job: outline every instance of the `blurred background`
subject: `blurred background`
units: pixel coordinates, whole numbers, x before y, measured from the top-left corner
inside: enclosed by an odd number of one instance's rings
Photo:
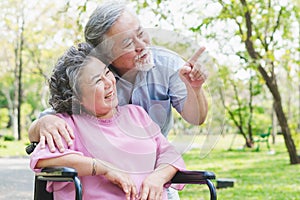
[[[142,24],[151,34],[153,44],[163,46],[176,52],[186,59],[200,46],[205,46],[207,54],[202,59],[210,75],[205,85],[210,108],[206,122],[201,127],[189,125],[175,113],[175,125],[169,136],[170,141],[179,146],[178,141],[184,142],[184,157],[190,168],[202,168],[214,171],[217,175],[236,179],[238,184],[232,189],[222,190],[218,193],[221,199],[297,199],[300,194],[296,189],[300,184],[299,170],[300,156],[300,3],[296,0],[230,0],[203,0],[199,1],[187,0],[129,0],[127,5],[136,11]],[[1,43],[0,56],[0,160],[12,158],[29,159],[23,148],[29,144],[27,131],[32,121],[36,119],[41,111],[49,107],[47,81],[54,64],[60,55],[70,46],[84,41],[83,30],[90,14],[103,1],[89,0],[55,0],[51,1],[41,0],[1,0],[0,5],[0,39]],[[181,195],[183,199],[195,199],[195,196],[187,197],[187,193],[192,194],[193,189]],[[263,172],[268,178],[261,178],[259,172]],[[4,191],[0,186],[0,200]],[[226,167],[228,163],[232,164],[229,171]],[[293,173],[283,174],[282,170]]]

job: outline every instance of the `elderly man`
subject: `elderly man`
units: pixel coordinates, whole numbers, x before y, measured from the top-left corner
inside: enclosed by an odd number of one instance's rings
[[[136,15],[127,8],[125,4],[111,2],[98,7],[91,15],[85,27],[85,40],[95,48],[99,54],[99,59],[107,64],[116,77],[119,103],[120,105],[131,104],[141,105],[148,113],[153,120],[160,126],[162,132],[166,137],[173,124],[172,109],[170,108],[174,107],[186,121],[192,124],[199,125],[203,123],[207,115],[208,108],[207,103],[202,86],[208,76],[195,64],[198,58],[204,50],[204,47],[197,51],[193,57],[186,62],[179,56],[173,52],[157,47],[152,47],[148,35],[141,25]],[[50,149],[54,152],[56,147],[62,152],[65,150],[62,142],[63,137],[70,146],[74,137],[73,131],[66,122],[48,112],[43,111],[43,116],[32,124],[29,130],[29,138],[31,142],[35,142],[39,141],[43,144],[48,143]]]

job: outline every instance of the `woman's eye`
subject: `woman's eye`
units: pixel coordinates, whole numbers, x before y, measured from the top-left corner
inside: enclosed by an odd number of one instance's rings
[[[105,74],[106,75],[110,74],[110,70],[107,70]]]
[[[101,79],[97,79],[96,82],[96,84],[99,84],[101,81]]]
[[[139,38],[143,37],[144,33],[142,30],[141,32],[139,32],[138,36]]]

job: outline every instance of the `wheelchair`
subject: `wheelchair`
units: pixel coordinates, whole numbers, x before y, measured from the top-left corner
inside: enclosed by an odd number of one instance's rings
[[[73,182],[75,186],[76,193],[75,200],[82,200],[82,192],[80,180],[77,172],[75,169],[66,167],[52,167],[50,168],[45,168],[40,172],[35,174],[34,200],[53,200],[53,194],[46,191],[46,187],[47,181],[68,182]],[[172,179],[170,183],[177,184],[206,184],[210,192],[210,200],[216,200],[217,196],[215,187],[211,180],[216,178],[214,172],[204,171],[178,171]]]

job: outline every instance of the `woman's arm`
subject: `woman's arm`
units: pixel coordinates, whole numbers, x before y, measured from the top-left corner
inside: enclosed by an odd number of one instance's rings
[[[35,167],[36,168],[53,167],[58,166],[62,166],[71,167],[77,170],[79,176],[87,176],[102,175],[106,177],[110,181],[122,189],[126,195],[126,199],[135,198],[137,197],[137,190],[135,184],[129,175],[116,168],[109,163],[96,159],[76,154],[66,154],[59,157],[44,159],[39,159]]]
[[[92,175],[93,167],[93,162],[92,158],[76,154],[68,154],[58,157],[43,159],[39,159],[35,167],[36,168],[52,167],[61,166],[69,167],[73,168],[77,171],[79,176],[87,176]],[[101,163],[97,163],[96,168],[97,173],[94,175],[104,175],[107,171],[107,170],[106,166],[102,166]]]

